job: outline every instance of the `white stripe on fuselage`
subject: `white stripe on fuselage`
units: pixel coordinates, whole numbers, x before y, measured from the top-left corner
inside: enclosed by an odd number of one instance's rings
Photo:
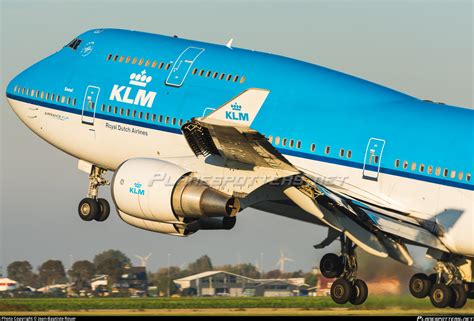
[[[125,160],[138,157],[182,157],[194,155],[190,149],[183,135],[105,120],[96,118],[93,126],[81,123],[81,115],[35,105],[8,98],[11,106],[22,121],[38,135],[56,147],[73,156],[112,170],[116,169]],[[286,157],[295,165],[327,178],[334,183],[334,180],[342,180],[350,186],[355,186],[362,191],[391,202],[397,202],[397,206],[402,206],[413,212],[420,213],[426,219],[435,219],[447,229],[441,240],[451,251],[465,255],[474,256],[474,237],[472,231],[474,224],[473,207],[474,192],[453,187],[381,173],[378,181],[362,179],[362,170],[356,168],[291,156]]]

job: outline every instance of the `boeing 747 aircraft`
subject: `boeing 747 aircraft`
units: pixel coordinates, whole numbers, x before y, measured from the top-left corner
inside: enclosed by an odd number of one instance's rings
[[[409,289],[417,299],[429,296],[434,306],[460,308],[474,295],[473,263],[474,251],[474,181],[474,111],[416,98],[352,76],[312,64],[276,55],[195,41],[140,32],[111,29],[97,29],[83,33],[60,50],[22,72],[9,83],[6,94],[9,104],[23,123],[47,142],[78,159],[78,168],[90,175],[87,196],[78,205],[79,216],[86,221],[106,221],[110,211],[109,203],[99,196],[99,187],[110,184],[103,176],[108,171],[114,172],[110,185],[114,204],[121,219],[130,225],[146,230],[178,236],[190,236],[200,230],[232,229],[240,212],[249,207],[327,227],[327,235],[315,236],[321,242],[313,247],[320,249],[336,241],[341,243],[341,253],[324,255],[320,264],[322,275],[335,279],[331,289],[332,299],[338,303],[362,304],[368,296],[367,283],[357,278],[356,247],[380,257],[389,257],[408,265],[414,264],[406,244],[426,247],[426,255],[437,261],[432,275],[416,274],[410,280]]]

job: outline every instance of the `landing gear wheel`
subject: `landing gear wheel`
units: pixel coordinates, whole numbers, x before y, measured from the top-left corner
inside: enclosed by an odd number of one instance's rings
[[[438,283],[433,286],[430,295],[430,300],[433,306],[440,308],[444,308],[447,307],[452,300],[454,295],[452,289],[448,286],[442,283]]]
[[[354,305],[359,305],[365,302],[368,296],[368,289],[367,284],[362,280],[358,279],[354,281],[353,289],[353,293],[349,301]]]
[[[339,278],[332,284],[330,292],[332,298],[334,302],[340,304],[344,304],[348,302],[351,298],[353,294],[353,289],[352,285],[348,280],[341,278]]]
[[[105,221],[108,217],[110,213],[110,206],[107,200],[102,198],[97,199],[97,201],[99,205],[99,209],[100,207],[99,213],[95,219],[95,220],[100,222]]]
[[[80,201],[78,208],[79,216],[85,221],[90,221],[94,219],[98,216],[100,212],[100,208],[98,203],[95,199],[91,198],[85,198]]]
[[[423,298],[429,295],[433,284],[432,278],[422,273],[417,273],[412,276],[409,282],[409,289],[411,294],[416,298]]]
[[[344,269],[342,261],[342,257],[337,255],[333,253],[328,253],[330,254],[325,254],[322,258],[320,262],[320,267],[321,273],[324,277],[328,278],[332,278],[337,277],[341,275]]]
[[[450,303],[449,304],[450,307],[457,309],[461,308],[466,304],[467,300],[467,293],[463,285],[459,284],[454,284],[450,286],[453,295]]]

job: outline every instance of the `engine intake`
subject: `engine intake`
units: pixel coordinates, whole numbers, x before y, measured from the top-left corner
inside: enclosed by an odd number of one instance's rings
[[[175,224],[184,224],[186,219],[194,219],[210,217],[234,217],[240,209],[240,203],[239,199],[210,187],[204,182],[192,177],[191,172],[175,164],[156,159],[136,158],[124,162],[117,170],[113,178],[111,189],[113,198],[117,209],[126,214],[143,220]]]

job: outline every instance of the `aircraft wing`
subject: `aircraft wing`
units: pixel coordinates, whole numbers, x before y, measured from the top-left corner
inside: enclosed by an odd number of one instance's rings
[[[212,155],[223,159],[227,167],[246,168],[253,169],[258,176],[258,168],[267,168],[285,173],[298,179],[289,180],[289,183],[280,185],[281,193],[304,211],[311,214],[321,222],[340,234],[344,234],[357,245],[371,254],[383,257],[389,256],[410,266],[413,262],[405,244],[417,244],[446,251],[446,248],[438,238],[443,232],[442,228],[432,221],[425,220],[412,216],[407,210],[384,205],[363,197],[359,191],[352,193],[350,186],[342,190],[319,182],[309,173],[297,168],[272,146],[262,134],[250,128],[252,122],[270,92],[260,89],[249,89],[225,104],[208,116],[194,119],[182,127],[182,131],[195,155],[206,157]],[[327,245],[331,240],[326,239],[319,246]],[[246,196],[249,200],[253,194],[244,196],[244,204]],[[247,204],[253,204],[250,199]]]

